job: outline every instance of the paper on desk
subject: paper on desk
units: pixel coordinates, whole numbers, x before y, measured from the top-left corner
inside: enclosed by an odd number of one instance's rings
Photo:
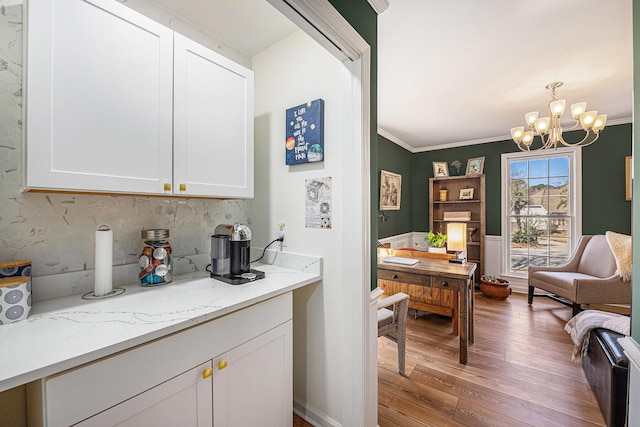
[[[419,260],[414,258],[409,258],[393,256],[387,256],[389,257],[385,257],[382,261],[384,263],[391,263],[396,264],[407,265],[411,266],[416,264],[420,261]]]

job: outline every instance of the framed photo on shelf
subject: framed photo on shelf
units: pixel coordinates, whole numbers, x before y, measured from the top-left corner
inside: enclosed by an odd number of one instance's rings
[[[473,200],[474,188],[462,188],[464,189],[460,189],[459,198],[459,200]]]
[[[472,158],[468,159],[466,171],[466,175],[475,175],[482,174],[484,165],[485,158],[484,156],[482,157]]]
[[[434,177],[445,177],[449,176],[448,167],[448,165],[446,161],[444,162],[433,162],[433,167]]]
[[[401,175],[386,171],[381,170],[380,185],[380,210],[400,210],[401,190]]]

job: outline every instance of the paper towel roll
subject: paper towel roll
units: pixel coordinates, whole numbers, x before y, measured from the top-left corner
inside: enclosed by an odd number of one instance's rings
[[[95,272],[94,295],[99,297],[109,294],[112,290],[112,283],[113,237],[112,230],[104,225],[99,227],[95,234]]]

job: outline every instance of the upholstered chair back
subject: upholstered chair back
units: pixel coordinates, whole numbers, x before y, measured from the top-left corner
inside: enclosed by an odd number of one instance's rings
[[[577,271],[584,274],[601,278],[605,278],[614,275],[616,268],[616,262],[605,235],[594,235],[587,243],[579,263]]]

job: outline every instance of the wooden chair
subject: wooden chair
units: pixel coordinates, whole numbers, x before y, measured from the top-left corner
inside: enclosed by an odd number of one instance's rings
[[[398,352],[398,372],[403,376],[405,372],[405,359],[406,325],[409,297],[408,295],[400,292],[382,299],[378,301],[378,337],[383,336],[397,343]]]

